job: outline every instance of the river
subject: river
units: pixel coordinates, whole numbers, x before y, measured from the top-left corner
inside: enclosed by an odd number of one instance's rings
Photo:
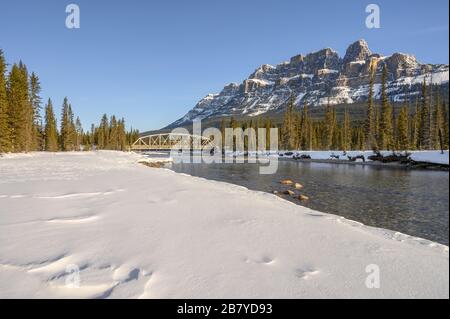
[[[269,175],[259,175],[259,165],[253,164],[207,164],[177,163],[167,164],[167,168],[179,172],[214,180],[223,181],[247,187],[248,189],[269,192],[285,190],[292,187],[281,185],[280,180],[287,178],[300,183],[305,187],[297,192],[306,195],[311,199],[301,202],[295,198],[283,196],[287,199],[315,210],[334,214],[372,226],[384,228],[431,240],[447,245],[449,244],[449,173],[444,171],[412,170],[376,166],[305,162],[301,162],[290,160],[279,160],[277,174]]]

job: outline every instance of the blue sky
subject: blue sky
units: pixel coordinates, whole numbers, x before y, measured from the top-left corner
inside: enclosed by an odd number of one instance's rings
[[[388,55],[396,51],[415,54],[420,61],[430,63],[449,63],[448,0],[417,1],[395,0],[385,1],[367,0],[340,1],[236,0],[145,1],[65,0],[1,0],[0,13],[0,45],[9,63],[22,59],[31,71],[35,71],[41,79],[44,100],[51,97],[59,113],[63,97],[67,95],[86,128],[98,120],[103,112],[125,117],[128,125],[143,130],[160,128],[184,115],[201,98],[211,92],[218,92],[229,82],[240,82],[263,63],[276,64],[300,53],[306,53],[326,47],[331,47],[343,55],[347,46],[359,38],[366,38],[372,51]],[[70,3],[78,3],[81,13],[81,28],[69,30],[65,26],[65,7]],[[381,10],[381,29],[367,29],[365,25],[366,15],[365,8],[368,3],[377,3]]]

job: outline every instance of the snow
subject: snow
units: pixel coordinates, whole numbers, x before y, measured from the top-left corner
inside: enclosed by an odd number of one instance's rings
[[[269,81],[260,79],[252,78],[253,79],[249,79],[245,81],[254,82],[262,86],[264,86],[273,85],[274,83]]]
[[[307,74],[303,73],[298,76],[302,78],[307,78],[311,79],[314,78],[314,74]]]
[[[441,154],[441,151],[418,151],[412,152],[411,159],[418,162],[423,162],[440,164],[444,164],[449,165],[449,152],[448,150]]]
[[[348,156],[353,156],[364,155],[366,161],[372,161],[367,157],[374,155],[373,151],[347,151],[345,156],[343,150],[325,151],[304,151],[298,150],[296,151],[280,151],[279,154],[283,154],[282,157],[286,157],[290,158],[296,155],[308,155],[314,160],[322,160],[337,159],[331,156],[339,156],[339,160],[348,160]],[[411,159],[418,162],[423,162],[439,164],[444,164],[449,165],[449,152],[447,149],[442,155],[440,151],[406,151],[411,154],[410,156]],[[379,151],[384,156],[392,155],[392,151]],[[291,155],[283,155],[287,152]],[[404,154],[404,152],[399,152],[399,154]]]
[[[396,80],[395,83],[397,85],[406,85],[421,84],[425,80],[428,85],[432,80],[432,84],[438,84],[447,83],[449,80],[449,73],[448,69],[446,70],[442,70],[429,74],[413,76],[414,77],[402,77]]]
[[[317,71],[319,75],[326,74],[334,74],[339,73],[339,70],[327,69],[320,69]]]
[[[368,227],[340,217],[311,210],[284,200],[272,194],[251,191],[243,187],[203,179],[162,169],[150,168],[137,163],[142,157],[134,153],[104,152],[10,154],[0,158],[0,298],[283,298],[371,298],[414,298],[449,298],[449,268],[448,247],[436,243],[387,230]],[[379,268],[380,288],[367,288],[366,282],[373,266]],[[78,288],[75,274],[71,273],[77,266],[80,271]]]
[[[364,60],[359,60],[355,61],[351,61],[350,64],[357,64],[362,65],[366,64],[366,61]]]

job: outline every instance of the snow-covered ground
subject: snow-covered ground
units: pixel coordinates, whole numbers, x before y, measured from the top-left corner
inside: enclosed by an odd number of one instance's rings
[[[401,297],[449,298],[449,262],[448,247],[391,231],[367,227],[340,217],[311,210],[291,203],[271,194],[251,191],[239,186],[207,180],[138,164],[139,155],[115,152],[8,155],[0,159],[0,298],[26,297],[35,298],[245,298],[270,298]]]
[[[291,158],[295,156],[308,155],[314,160],[329,160],[331,159],[348,160],[348,156],[354,157],[356,156],[363,155],[366,161],[372,161],[367,157],[374,155],[373,151],[347,151],[344,155],[344,151],[300,151],[283,151],[268,153],[262,153],[267,155]],[[442,154],[441,151],[407,151],[410,155],[411,159],[418,162],[423,162],[449,165],[449,151],[445,150]],[[381,151],[380,153],[384,156],[392,155],[393,151]],[[396,152],[398,155],[406,153],[404,152]],[[236,155],[242,155],[245,153],[242,152]],[[357,159],[357,161],[362,161],[362,159]],[[251,154],[257,154],[255,152]],[[261,155],[261,152],[257,153]]]

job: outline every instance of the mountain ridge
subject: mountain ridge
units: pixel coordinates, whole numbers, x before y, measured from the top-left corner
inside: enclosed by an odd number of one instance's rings
[[[293,56],[289,60],[276,65],[264,64],[260,66],[246,79],[241,83],[229,83],[218,93],[210,93],[203,98],[183,117],[162,129],[167,129],[187,125],[193,121],[230,116],[245,116],[254,117],[270,112],[282,112],[290,96],[295,95],[295,103],[297,107],[306,103],[311,107],[325,105],[351,104],[367,100],[369,88],[370,66],[375,63],[374,99],[379,101],[381,88],[381,72],[385,65],[388,71],[388,77],[387,90],[389,99],[394,102],[402,102],[407,95],[414,97],[419,94],[421,82],[425,81],[440,85],[449,82],[448,64],[427,64],[418,62],[414,55],[396,52],[389,56],[383,56],[377,53],[373,53],[365,40],[361,39],[349,45],[343,58],[334,49],[327,48],[304,55],[300,54]]]

